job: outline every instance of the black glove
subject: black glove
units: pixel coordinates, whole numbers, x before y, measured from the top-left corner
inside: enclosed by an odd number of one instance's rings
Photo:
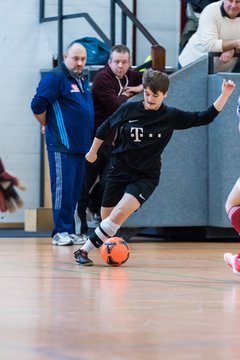
[[[25,184],[22,182],[12,174],[6,171],[0,158],[0,211],[3,212],[9,211],[10,212],[14,212],[19,208],[23,207],[24,204],[23,201],[18,194],[14,187],[16,187],[22,190],[25,190],[26,188]]]

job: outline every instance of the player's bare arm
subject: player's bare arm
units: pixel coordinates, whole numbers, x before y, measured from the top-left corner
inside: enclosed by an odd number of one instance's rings
[[[104,141],[95,137],[91,147],[88,153],[87,153],[85,157],[87,161],[93,163],[95,160],[96,162],[97,157],[97,153],[99,149],[103,142]]]
[[[235,83],[231,80],[225,81],[227,80],[223,79],[222,88],[222,92],[215,102],[213,104],[217,111],[221,111],[225,105],[230,95],[231,95],[235,88]]]

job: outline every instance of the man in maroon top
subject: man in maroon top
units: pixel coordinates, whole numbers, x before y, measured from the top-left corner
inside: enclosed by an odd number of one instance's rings
[[[93,97],[95,114],[94,135],[98,127],[125,102],[132,96],[143,91],[142,80],[142,72],[135,71],[130,68],[130,50],[124,45],[116,45],[111,48],[108,64],[98,71],[93,80],[92,89],[92,93]],[[84,241],[87,239],[86,235],[88,228],[86,218],[86,211],[87,207],[94,213],[99,213],[103,191],[104,183],[103,179],[107,168],[107,164],[111,154],[113,146],[115,132],[113,130],[110,135],[105,139],[104,143],[99,152],[97,161],[93,163],[87,163],[84,185],[77,210],[81,223],[81,235]],[[99,177],[100,179],[98,196],[95,196],[94,205],[90,208],[89,201],[89,194],[94,185]]]

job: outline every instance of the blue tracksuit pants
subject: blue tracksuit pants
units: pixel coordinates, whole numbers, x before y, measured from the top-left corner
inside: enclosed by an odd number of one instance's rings
[[[77,202],[78,203],[83,182],[86,161],[84,154],[72,154],[48,151],[51,184],[52,200],[52,209],[54,225],[54,228],[52,232],[52,236],[59,232],[67,232],[72,235],[75,231],[74,214]]]

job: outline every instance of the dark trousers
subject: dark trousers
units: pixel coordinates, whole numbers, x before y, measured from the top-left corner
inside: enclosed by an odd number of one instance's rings
[[[88,229],[87,221],[86,216],[86,211],[89,206],[90,212],[100,213],[101,204],[104,190],[104,180],[108,166],[109,161],[112,151],[112,146],[103,144],[100,148],[98,152],[97,160],[93,163],[87,162],[86,166],[86,170],[82,190],[80,195],[80,199],[78,203],[77,210],[78,215],[81,221],[81,233],[87,233]]]

